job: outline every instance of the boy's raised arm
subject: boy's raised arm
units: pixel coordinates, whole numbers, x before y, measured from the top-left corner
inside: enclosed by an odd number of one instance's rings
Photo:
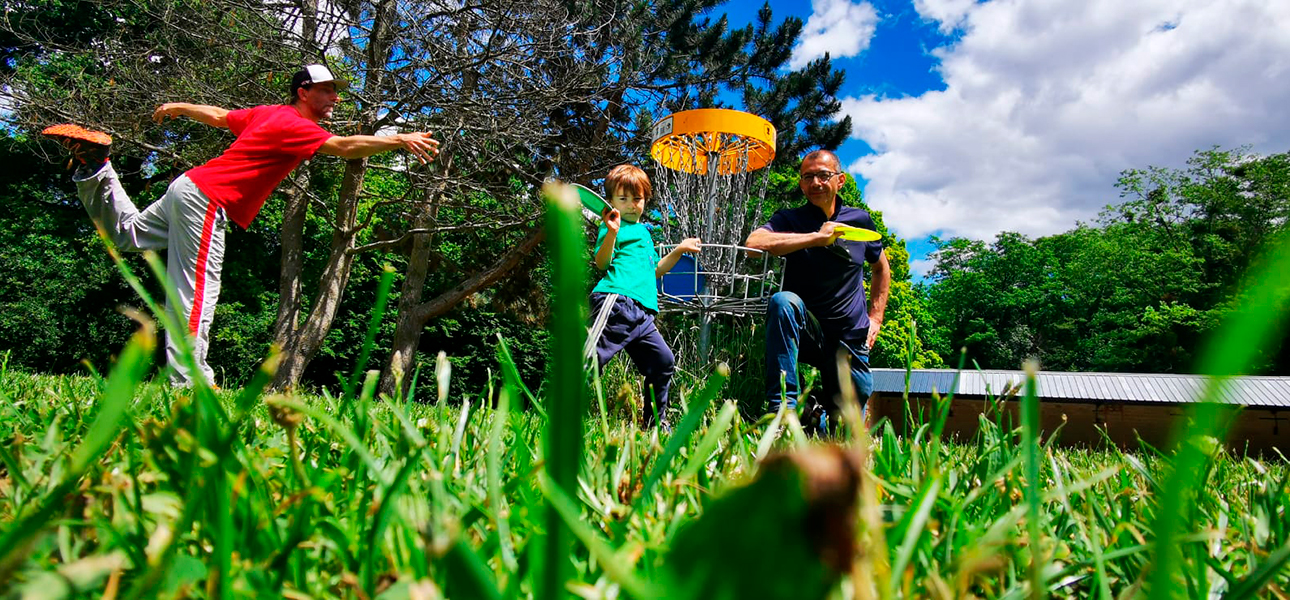
[[[595,261],[596,267],[600,270],[607,270],[611,261],[616,243],[616,237],[621,224],[621,214],[615,209],[609,209],[601,216],[607,228],[607,232],[595,254]]]

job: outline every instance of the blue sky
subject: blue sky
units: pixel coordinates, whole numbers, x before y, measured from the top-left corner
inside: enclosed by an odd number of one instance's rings
[[[1198,148],[1250,146],[1256,152],[1290,152],[1290,25],[1290,0],[919,0],[773,0],[776,21],[792,14],[807,22],[793,61],[801,64],[827,50],[847,76],[841,99],[854,124],[853,137],[838,150],[845,168],[858,180],[871,207],[883,211],[886,224],[910,242],[915,273],[926,271],[929,235],[958,236],[988,240],[1005,229],[1035,236],[1053,234],[1095,220],[1101,208],[1120,199],[1114,183],[1123,169],[1182,165]],[[724,7],[735,27],[754,20],[760,2],[731,2]]]

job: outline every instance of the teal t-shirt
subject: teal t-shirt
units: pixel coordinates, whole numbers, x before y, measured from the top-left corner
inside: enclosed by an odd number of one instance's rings
[[[605,275],[594,288],[592,292],[615,293],[635,299],[652,312],[658,312],[657,291],[655,273],[656,266],[659,260],[649,229],[642,223],[628,223],[624,221],[621,225],[616,240],[615,248]],[[602,223],[599,228],[592,255],[599,248],[607,233],[607,227]]]

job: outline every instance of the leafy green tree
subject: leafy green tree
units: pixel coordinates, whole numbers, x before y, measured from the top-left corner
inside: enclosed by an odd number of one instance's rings
[[[744,104],[747,109],[768,119],[777,128],[776,163],[796,165],[806,151],[820,148],[834,150],[846,141],[852,130],[851,116],[837,117],[841,111],[841,103],[838,97],[845,79],[845,72],[834,68],[828,55],[812,61],[801,69],[785,73],[783,69],[800,37],[804,22],[793,16],[775,26],[768,2],[759,10],[753,36],[755,46],[748,60],[748,72],[742,91]]]
[[[937,241],[936,258],[939,264],[930,275],[936,283],[931,292],[933,311],[955,345],[967,347],[969,359],[980,361],[981,365],[1005,365],[1017,369],[1023,360],[1040,352],[1046,341],[1045,328],[1055,293],[1051,277],[1054,260],[1046,248],[1019,234],[1004,233],[991,246],[965,240]],[[942,356],[948,363],[956,353],[943,350]],[[949,271],[948,265],[956,265],[959,270]]]
[[[6,207],[0,220],[0,352],[8,353],[9,365],[47,372],[75,372],[81,360],[103,370],[123,339],[133,329],[129,319],[115,310],[119,306],[138,306],[137,299],[117,274],[78,201],[62,190],[41,185],[46,179],[66,177],[63,165],[52,165],[40,156],[40,146],[28,139],[6,135],[0,138],[0,161],[9,166],[0,173],[0,199]]]
[[[1244,150],[1212,150],[1197,152],[1185,169],[1152,168],[1125,171],[1118,183],[1125,201],[1104,210],[1097,226],[1082,225],[1062,234],[1032,240],[1014,233],[1001,233],[992,244],[961,239],[939,240],[928,294],[939,323],[937,351],[948,361],[963,346],[971,359],[986,368],[1017,368],[1026,357],[1037,357],[1045,368],[1059,370],[1190,372],[1201,343],[1235,305],[1243,276],[1272,237],[1285,228],[1290,210],[1290,161],[1287,154],[1255,156]],[[1283,357],[1268,355],[1262,369],[1285,370]]]

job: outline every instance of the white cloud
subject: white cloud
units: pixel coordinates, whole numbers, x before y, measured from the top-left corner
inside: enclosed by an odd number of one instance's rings
[[[1101,207],[1119,200],[1114,182],[1122,169],[1161,165],[1180,166],[1196,149],[1249,144],[1261,152],[1290,152],[1290,29],[1290,3],[1261,0],[997,0],[982,4],[943,0],[916,0],[921,15],[963,35],[955,44],[935,50],[947,89],[904,98],[846,97],[843,110],[853,118],[854,133],[876,151],[853,162],[848,169],[868,180],[864,196],[903,237],[919,237],[934,231],[986,240],[1003,229],[1044,236],[1094,218]]]
[[[956,29],[962,24],[968,13],[976,3],[976,0],[914,0],[915,10],[925,19],[937,22],[942,33],[950,33]]]
[[[920,280],[926,278],[927,276],[936,265],[936,261],[931,259],[912,259],[910,262],[910,270],[911,274],[915,280]]]
[[[812,0],[812,14],[805,23],[803,33],[790,59],[789,67],[794,70],[802,68],[812,60],[822,57],[826,52],[833,58],[854,57],[867,48],[874,34],[879,18],[874,6],[866,1],[853,3],[848,0]]]

